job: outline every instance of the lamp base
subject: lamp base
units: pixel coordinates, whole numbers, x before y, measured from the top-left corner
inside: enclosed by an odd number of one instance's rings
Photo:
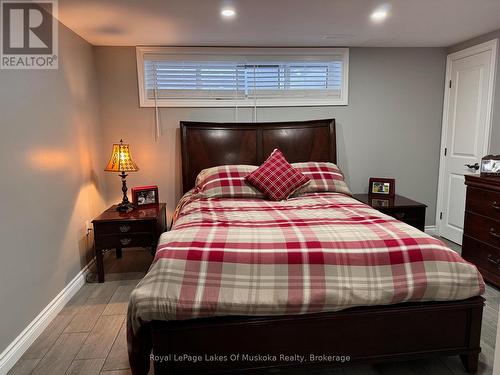
[[[132,211],[135,207],[128,199],[127,194],[127,189],[126,180],[127,174],[123,171],[121,171],[120,178],[121,176],[122,183],[122,187],[123,197],[122,202],[118,205],[116,210],[120,212],[124,212],[124,213]]]
[[[128,202],[122,202],[117,206],[116,210],[119,212],[124,212],[124,213],[132,211],[136,208],[135,207],[132,203]]]

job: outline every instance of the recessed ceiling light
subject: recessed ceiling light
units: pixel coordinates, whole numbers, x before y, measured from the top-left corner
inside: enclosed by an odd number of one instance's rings
[[[236,14],[235,10],[231,8],[223,8],[221,11],[221,15],[224,17],[229,18],[234,17]]]
[[[380,23],[384,21],[385,21],[389,14],[390,9],[390,5],[382,5],[374,10],[370,16],[371,20],[376,23]]]

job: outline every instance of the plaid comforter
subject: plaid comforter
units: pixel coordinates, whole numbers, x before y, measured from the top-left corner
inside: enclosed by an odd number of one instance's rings
[[[352,306],[393,304],[408,301],[433,301],[466,299],[484,293],[484,283],[475,266],[467,262],[437,239],[361,203],[346,195],[335,193],[316,193],[278,202],[256,199],[202,198],[187,195],[181,202],[172,231],[162,234],[157,250],[155,260],[148,273],[132,293],[128,313],[129,341],[134,339],[143,325],[152,320],[175,320],[222,315],[268,315],[301,314],[344,309]]]

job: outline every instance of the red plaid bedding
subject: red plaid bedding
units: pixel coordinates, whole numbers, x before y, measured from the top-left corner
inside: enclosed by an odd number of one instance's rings
[[[155,260],[148,273],[132,293],[128,312],[129,340],[133,338],[142,325],[152,320],[174,320],[221,315],[268,315],[299,314],[339,310],[358,305],[374,305],[393,304],[406,301],[459,300],[484,293],[484,283],[475,266],[468,263],[438,240],[418,230],[381,213],[345,195],[337,193],[317,193],[278,202],[255,199],[186,198],[172,230],[161,236]]]

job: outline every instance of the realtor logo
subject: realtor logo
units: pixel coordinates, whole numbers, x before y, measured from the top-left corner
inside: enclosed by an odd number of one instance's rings
[[[1,18],[2,25],[0,64],[0,68],[5,69],[58,69],[58,39],[57,0],[22,1],[18,0],[0,0]]]

